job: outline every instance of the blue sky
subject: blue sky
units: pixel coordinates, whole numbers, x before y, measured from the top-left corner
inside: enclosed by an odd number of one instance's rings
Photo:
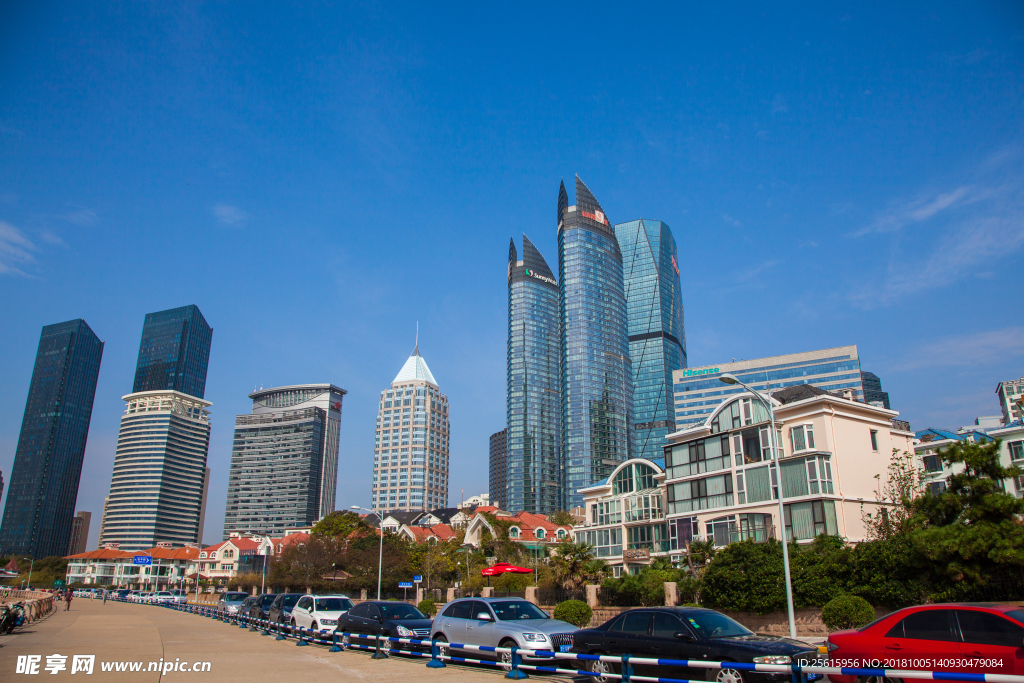
[[[334,3],[280,5],[177,3],[6,3],[0,13],[0,441],[0,470],[9,478],[41,325],[82,316],[106,343],[77,508],[93,511],[92,545],[110,476],[123,395],[130,391],[144,313],[195,302],[214,328],[206,397],[213,402],[212,476],[205,541],[220,540],[234,415],[248,412],[254,386],[331,381],[346,388],[337,504],[368,504],[377,393],[390,383],[412,349],[416,321],[420,321],[420,348],[452,406],[451,499],[487,490],[487,437],[505,424],[506,259],[509,236],[526,232],[555,268],[557,182],[581,175],[615,223],[642,217],[667,221],[678,243],[690,365],[853,344],[913,427],[956,427],[997,411],[996,382],[1024,375],[1024,306],[1020,292],[1024,244],[1024,8],[1015,2],[732,5],[667,3],[663,7],[591,3],[549,5]]]

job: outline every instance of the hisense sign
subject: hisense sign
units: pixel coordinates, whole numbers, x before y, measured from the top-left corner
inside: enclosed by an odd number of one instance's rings
[[[711,374],[716,374],[720,372],[720,368],[714,367],[716,368],[692,369],[686,369],[679,371],[681,377],[697,376]]]

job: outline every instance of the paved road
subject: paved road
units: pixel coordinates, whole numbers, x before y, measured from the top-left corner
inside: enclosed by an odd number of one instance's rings
[[[58,611],[12,635],[0,636],[0,680],[20,680],[15,674],[18,655],[41,655],[39,674],[53,680],[45,669],[48,654],[67,655],[66,668],[56,676],[71,676],[73,655],[97,655],[93,674],[85,681],[185,681],[206,679],[217,683],[298,680],[306,683],[347,681],[401,683],[426,683],[443,680],[450,683],[487,680],[499,683],[504,672],[483,668],[451,665],[441,670],[426,669],[424,660],[396,658],[372,661],[367,653],[358,652],[329,653],[324,646],[297,647],[294,641],[278,641],[219,621],[155,606],[75,599],[70,612]],[[209,673],[171,671],[166,674],[146,671],[149,661],[211,662]],[[143,661],[141,673],[100,671],[103,661]],[[569,677],[543,676],[545,683],[569,682]]]

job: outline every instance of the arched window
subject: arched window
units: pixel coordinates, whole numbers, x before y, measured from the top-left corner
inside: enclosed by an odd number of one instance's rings
[[[520,538],[520,528],[512,526],[509,530],[509,538]]]
[[[542,528],[537,528],[535,531],[535,536],[539,539],[543,539],[545,536],[545,530]]]
[[[648,465],[641,463],[633,463],[624,466],[614,478],[612,483],[613,489],[613,495],[651,489],[655,488],[654,476],[658,473],[655,469]]]
[[[557,533],[557,537],[560,539],[564,539],[566,536],[566,531],[563,529],[559,529]]]

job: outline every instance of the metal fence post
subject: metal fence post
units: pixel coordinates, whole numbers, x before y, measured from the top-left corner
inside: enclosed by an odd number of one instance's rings
[[[344,650],[339,644],[337,631],[335,630],[332,635],[332,646],[329,650],[329,652],[339,652]]]
[[[440,650],[436,640],[432,638],[430,642],[431,644],[431,658],[426,665],[429,668],[445,668],[446,664],[440,659]]]
[[[511,670],[506,673],[505,678],[508,679],[519,680],[528,678],[528,675],[524,672],[518,669],[521,662],[517,646],[512,646],[511,651]]]
[[[280,623],[275,624],[275,628],[278,634],[275,640],[278,641],[286,640],[286,637],[283,632],[284,625]]]
[[[381,634],[377,634],[375,642],[375,651],[373,655],[371,655],[371,659],[383,659],[387,658],[386,655],[382,654],[380,648],[380,642]]]
[[[308,646],[308,644],[303,638],[303,633],[304,629],[300,627],[296,627],[292,630],[298,630],[298,635],[297,646]]]
[[[629,662],[630,655],[627,653],[622,656],[622,675],[621,681],[624,683],[629,683],[634,672],[632,666]]]

